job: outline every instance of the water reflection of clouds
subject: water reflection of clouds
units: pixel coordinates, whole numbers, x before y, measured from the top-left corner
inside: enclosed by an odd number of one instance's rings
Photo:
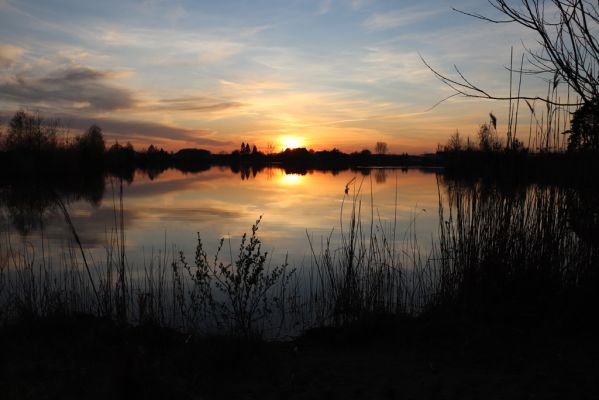
[[[163,181],[143,183],[136,184],[135,181],[131,186],[124,189],[128,198],[153,196],[160,195],[171,192],[178,192],[187,189],[192,186],[193,182],[192,180],[182,179],[177,180]]]
[[[141,174],[137,174],[132,184],[124,188],[127,198],[140,197],[157,196],[187,190],[191,190],[206,187],[211,187],[216,186],[212,182],[222,180],[221,174],[225,174],[223,170],[215,169],[218,173],[214,173],[213,170],[197,174],[186,174],[176,170],[168,170],[158,177],[152,180]],[[118,192],[118,186],[114,184],[115,192]]]
[[[106,239],[112,231],[116,231],[119,222],[120,212],[110,208],[103,208],[79,210],[74,211],[72,207],[70,213],[70,217],[80,239],[85,247],[102,247],[106,245]],[[71,240],[71,234],[62,214],[54,214],[52,219],[46,222],[45,235],[47,239],[58,241]],[[135,222],[140,219],[140,214],[138,210],[128,209],[124,209],[122,214],[125,227],[134,226]],[[85,204],[78,204],[73,206],[84,207],[89,207]]]
[[[154,219],[159,220],[169,220],[183,222],[202,222],[214,219],[224,219],[239,218],[245,214],[236,210],[223,209],[212,207],[181,208],[173,207],[147,207],[139,211],[146,216],[150,216]]]

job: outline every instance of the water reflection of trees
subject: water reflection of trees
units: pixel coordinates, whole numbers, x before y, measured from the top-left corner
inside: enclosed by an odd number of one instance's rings
[[[385,183],[387,179],[387,173],[389,172],[385,169],[376,169],[374,174],[376,183],[380,184]]]
[[[104,175],[99,174],[86,177],[79,180],[68,180],[64,182],[15,182],[0,186],[0,206],[3,210],[10,225],[16,229],[19,234],[25,236],[34,231],[43,228],[48,219],[57,212],[57,199],[67,203],[83,200],[96,207],[100,205],[105,191]]]
[[[382,184],[386,183],[389,174],[396,173],[400,170],[402,174],[407,174],[409,169],[406,167],[401,168],[384,168],[362,169],[361,172],[363,175],[368,176],[370,175],[372,170],[374,173],[374,179],[377,184]],[[419,169],[420,172],[431,172],[431,171],[424,169]]]
[[[239,174],[242,180],[248,180],[251,178],[255,178],[259,172],[261,172],[266,167],[249,164],[231,164],[230,169],[233,174]]]
[[[55,202],[51,201],[49,197],[42,195],[40,191],[35,188],[21,188],[22,190],[15,190],[12,188],[0,191],[0,204],[5,212],[9,223],[13,227],[22,235],[26,237],[30,232],[41,229],[47,216],[55,211]]]

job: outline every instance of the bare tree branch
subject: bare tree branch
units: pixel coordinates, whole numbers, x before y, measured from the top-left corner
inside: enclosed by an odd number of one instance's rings
[[[455,91],[455,95],[496,100],[538,100],[552,106],[577,107],[599,98],[599,41],[596,34],[599,29],[599,3],[589,0],[489,0],[490,5],[505,18],[493,18],[480,14],[453,9],[457,12],[487,22],[497,24],[514,23],[532,31],[537,35],[538,49],[532,49],[523,43],[526,59],[530,67],[522,68],[518,71],[509,68],[510,72],[517,72],[521,74],[549,75],[548,81],[553,83],[554,90],[561,81],[580,97],[580,102],[561,102],[550,97],[532,96],[499,96],[488,92],[465,77],[458,67],[454,66],[457,77],[453,78],[437,71],[420,56],[424,63],[439,80]],[[436,105],[454,96],[449,96]]]
[[[581,106],[583,103],[578,102],[574,103],[563,103],[555,102],[549,99],[538,96],[498,96],[492,95],[479,87],[472,84],[468,81],[460,82],[450,78],[442,74],[436,70],[420,55],[421,60],[430,71],[443,83],[456,92],[435,104],[431,109],[451,98],[460,95],[465,97],[495,100],[529,100],[534,101],[538,100],[542,102],[556,106],[569,107]]]

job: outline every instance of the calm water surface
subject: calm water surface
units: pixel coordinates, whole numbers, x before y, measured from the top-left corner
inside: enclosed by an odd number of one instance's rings
[[[267,169],[245,178],[227,168],[214,167],[207,171],[195,174],[186,174],[176,170],[168,170],[153,179],[139,171],[131,183],[123,183],[123,211],[126,240],[126,254],[129,266],[141,266],[164,249],[171,256],[182,249],[192,260],[199,231],[209,255],[214,253],[220,238],[231,239],[232,253],[226,243],[225,260],[234,253],[244,232],[250,232],[252,224],[262,215],[259,236],[274,262],[281,262],[287,254],[291,265],[310,263],[309,235],[318,246],[331,234],[333,245],[339,245],[342,222],[347,227],[354,197],[360,210],[365,231],[369,231],[372,214],[376,225],[389,232],[396,223],[398,242],[405,235],[415,233],[421,246],[427,247],[436,234],[438,225],[438,190],[436,170],[398,169],[331,172],[313,171],[306,174],[287,174],[283,169]],[[13,246],[27,248],[39,254],[43,237],[45,256],[64,254],[73,244],[73,237],[58,207],[43,199],[25,208],[6,199],[2,208],[2,228]],[[96,264],[102,263],[107,245],[117,226],[120,212],[119,180],[106,177],[104,192],[85,196],[95,199],[69,199],[66,205],[78,235]]]

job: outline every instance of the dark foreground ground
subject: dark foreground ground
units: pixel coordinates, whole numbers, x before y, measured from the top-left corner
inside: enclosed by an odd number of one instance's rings
[[[228,338],[198,338],[151,326],[120,328],[111,322],[87,316],[26,321],[2,329],[0,335],[0,399],[315,399],[599,399],[599,345],[595,330],[571,327],[518,329],[499,325],[473,328],[465,324],[458,328],[450,321],[439,321],[432,318],[377,318],[352,328],[314,330],[290,342],[251,342]]]

